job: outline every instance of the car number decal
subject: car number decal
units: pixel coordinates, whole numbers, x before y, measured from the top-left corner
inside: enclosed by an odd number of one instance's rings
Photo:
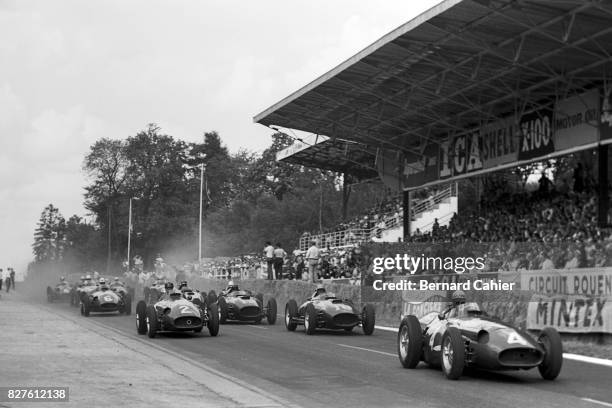
[[[111,302],[113,299],[112,297],[107,295],[108,296],[104,296],[104,300],[107,302]]]
[[[509,343],[517,343],[523,345],[528,345],[528,343],[523,337],[519,335],[515,332],[513,332],[509,334],[507,341]]]
[[[180,313],[184,314],[191,313],[191,308],[188,306],[184,305],[179,307]]]

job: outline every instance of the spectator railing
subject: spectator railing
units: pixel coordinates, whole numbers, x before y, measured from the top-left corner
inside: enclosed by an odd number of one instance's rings
[[[447,188],[428,198],[420,202],[411,208],[411,214],[413,218],[422,213],[432,210],[435,205],[439,204],[446,199],[457,195],[457,190],[456,183],[450,183]]]

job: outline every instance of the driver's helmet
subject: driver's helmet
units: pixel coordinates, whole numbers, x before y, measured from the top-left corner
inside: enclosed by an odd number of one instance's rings
[[[325,288],[322,284],[318,284],[315,293],[314,297],[315,296],[320,296],[326,294],[326,290]]]
[[[477,303],[473,302],[469,302],[469,303],[462,304],[458,306],[458,311],[460,315],[469,315],[480,314],[481,310]]]
[[[115,283],[119,283],[119,277],[114,277],[114,281]]]
[[[80,278],[80,280],[81,282],[85,280],[85,276],[81,275]]]
[[[227,289],[226,290],[228,293],[234,291],[238,291],[239,289],[238,285],[235,284],[233,280],[230,280],[228,283]]]
[[[65,277],[63,276],[60,277],[60,282],[63,283],[65,282]]]
[[[174,284],[171,282],[166,282],[164,286],[165,290],[169,293],[169,292],[173,291],[174,287]]]
[[[460,290],[458,290],[452,293],[451,299],[454,306],[457,306],[465,303],[466,301],[466,296],[464,292]]]
[[[101,277],[98,282],[99,285],[102,290],[108,289],[107,282],[105,278]]]
[[[184,280],[180,282],[178,288],[180,290],[184,289],[183,288],[187,289],[188,285],[187,281]]]

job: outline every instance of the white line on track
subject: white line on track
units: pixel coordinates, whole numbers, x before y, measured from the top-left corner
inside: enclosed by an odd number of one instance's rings
[[[612,367],[612,360],[605,359],[575,354],[567,353],[563,354],[564,359],[579,361],[589,363],[606,366],[608,367]]]
[[[605,402],[588,398],[581,398],[581,400],[592,403],[597,404],[608,407],[612,407],[612,403]]]
[[[247,326],[255,328],[260,329],[266,330],[266,328],[264,327],[253,325],[247,325]]]
[[[371,349],[360,347],[342,344],[336,344],[339,346],[354,349],[360,350],[367,351],[380,354],[389,356],[396,357],[396,354],[389,353],[381,351]]]

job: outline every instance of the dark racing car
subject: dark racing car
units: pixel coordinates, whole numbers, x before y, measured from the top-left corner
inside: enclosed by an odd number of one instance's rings
[[[71,305],[75,307],[80,306],[86,295],[98,289],[98,283],[92,279],[91,274],[81,278],[79,283],[73,286],[71,293],[70,300]]]
[[[88,317],[92,312],[99,313],[105,313],[118,312],[121,314],[131,315],[131,299],[128,293],[124,296],[112,290],[106,283],[105,279],[101,278],[97,289],[88,293],[84,293],[81,300],[81,315]]]
[[[419,319],[413,315],[405,316],[400,325],[397,341],[399,359],[405,368],[415,368],[419,362],[423,361],[434,367],[441,367],[446,377],[453,380],[458,379],[466,367],[472,367],[489,370],[525,370],[537,367],[542,377],[548,380],[553,380],[559,375],[562,365],[562,342],[559,334],[555,329],[545,328],[535,340],[528,333],[518,330],[495,319],[487,317],[475,303],[466,303],[448,309],[443,313],[432,312]]]
[[[217,300],[219,315],[219,321],[223,324],[230,320],[233,321],[252,322],[259,325],[264,317],[270,325],[275,324],[277,315],[277,304],[275,298],[271,297],[264,306],[263,298],[262,294],[253,295],[251,291],[245,290],[240,290],[239,287],[230,281],[226,290],[221,293]]]
[[[149,286],[145,286],[143,289],[144,301],[147,303],[153,303],[157,301],[165,292],[165,288],[164,287],[166,283],[166,279],[157,279]]]
[[[48,286],[46,291],[47,293],[47,301],[50,303],[59,301],[62,302],[67,302],[71,300],[72,287],[66,280],[62,275],[59,283],[54,287]]]
[[[288,331],[295,331],[298,325],[304,324],[306,334],[311,335],[319,328],[343,330],[347,331],[352,331],[354,327],[361,325],[364,334],[370,335],[374,332],[375,322],[375,312],[372,305],[366,303],[360,312],[350,300],[337,299],[333,293],[327,293],[324,287],[319,286],[311,298],[310,298],[299,307],[294,299],[291,299],[287,302],[285,310],[285,324]]]
[[[165,289],[165,294],[156,302],[148,304],[144,301],[137,302],[136,311],[136,324],[138,334],[147,334],[149,338],[154,338],[158,333],[167,332],[193,332],[198,333],[202,331],[206,326],[211,336],[217,336],[219,329],[218,309],[216,304],[207,305],[198,299],[191,301],[184,298],[183,293],[174,291],[174,287],[172,283],[167,283]]]

